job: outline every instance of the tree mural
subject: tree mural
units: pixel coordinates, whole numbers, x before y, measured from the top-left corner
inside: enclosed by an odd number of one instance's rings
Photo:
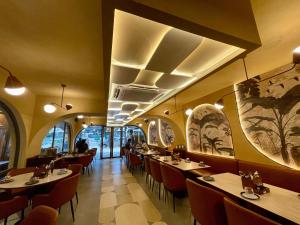
[[[148,128],[148,133],[149,141],[148,141],[150,145],[158,145],[158,131],[156,123],[156,121],[154,122],[155,121],[151,121]]]
[[[163,145],[164,143],[167,146],[169,146],[174,142],[175,136],[174,132],[172,128],[168,122],[164,120],[160,120],[160,132]]]
[[[240,118],[242,127],[247,137],[255,146],[261,152],[281,163],[293,167],[299,167],[300,163],[300,142],[299,137],[300,124],[297,119],[300,115],[299,103],[300,99],[300,92],[299,73],[295,69],[274,77],[275,74],[286,68],[284,67],[267,74],[260,75],[236,85],[236,94]],[[268,79],[269,76],[273,78]]]
[[[208,104],[204,104],[199,106],[194,109],[192,115],[188,119],[187,126],[188,151],[196,151],[211,154],[233,156],[234,154],[232,142],[231,131],[228,121],[223,112],[219,110],[212,105]]]

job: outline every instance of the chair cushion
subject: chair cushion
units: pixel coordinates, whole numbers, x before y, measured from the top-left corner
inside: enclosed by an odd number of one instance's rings
[[[238,164],[239,166],[239,170],[245,172],[253,172],[258,171],[262,178],[263,182],[269,184],[283,188],[291,190],[296,192],[300,192],[300,171],[298,171],[281,166],[274,166],[245,161],[239,160]]]

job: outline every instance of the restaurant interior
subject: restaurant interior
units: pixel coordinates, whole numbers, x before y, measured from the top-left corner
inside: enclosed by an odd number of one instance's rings
[[[52,0],[36,1],[1,0],[0,5],[0,132],[0,225],[20,224],[25,225],[203,225],[300,225],[300,31],[300,0],[184,0],[91,0],[87,1],[75,0],[64,1]]]

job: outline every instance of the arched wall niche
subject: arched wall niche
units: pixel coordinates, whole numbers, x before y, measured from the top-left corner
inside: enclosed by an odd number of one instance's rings
[[[201,104],[194,108],[192,114],[188,117],[186,125],[187,145],[188,151],[199,153],[209,154],[226,157],[234,158],[234,151],[233,146],[232,135],[230,125],[225,113],[218,109],[214,105],[210,104]]]

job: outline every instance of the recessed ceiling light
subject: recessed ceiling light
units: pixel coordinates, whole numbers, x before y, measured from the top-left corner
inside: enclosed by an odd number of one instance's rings
[[[84,115],[78,115],[77,118],[79,119],[83,119],[84,117]]]

